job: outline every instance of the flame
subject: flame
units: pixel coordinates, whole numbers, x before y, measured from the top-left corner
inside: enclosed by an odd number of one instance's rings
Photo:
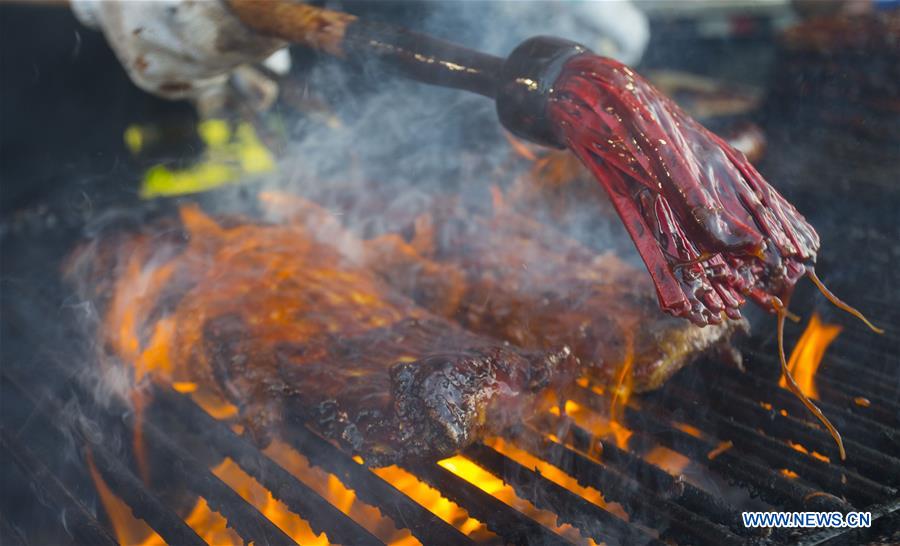
[[[220,280],[218,269],[226,273],[228,261],[244,252],[269,278],[305,278],[293,269],[301,267],[306,274],[332,277],[342,293],[323,293],[321,297],[350,297],[364,306],[359,317],[352,317],[368,327],[377,327],[394,320],[391,308],[380,301],[374,287],[325,263],[320,270],[310,266],[309,260],[296,260],[296,254],[316,249],[299,227],[242,225],[224,228],[194,205],[181,208],[181,223],[190,235],[185,246],[172,246],[178,257],[174,260],[165,245],[147,244],[139,235],[125,251],[118,280],[112,287],[103,330],[108,335],[104,341],[118,359],[132,365],[134,379],[132,397],[139,414],[135,422],[135,450],[138,461],[146,461],[140,423],[145,401],[143,388],[148,381],[159,381],[190,397],[212,417],[230,422],[238,416],[238,408],[227,400],[212,381],[191,364],[192,347],[202,342],[202,316],[186,316],[206,312],[201,308],[181,308],[184,300],[160,314],[157,306],[166,304],[168,292],[200,279]],[[265,450],[265,454],[311,489],[384,542],[393,546],[413,546],[419,543],[408,529],[399,529],[395,522],[362,500],[337,477],[313,466],[304,456],[286,444],[275,440]],[[228,458],[210,470],[293,539],[303,544],[326,544],[327,537],[313,533],[308,523],[275,499],[269,491]],[[496,540],[496,536],[481,522],[425,484],[396,466],[373,471],[429,510],[476,540]],[[132,517],[128,508],[114,497],[95,472],[95,481],[116,527],[129,544],[154,545],[162,542],[148,527]],[[240,538],[226,527],[224,519],[199,498],[184,520],[211,544],[241,544]],[[273,316],[264,302],[247,320],[295,324],[291,316]],[[241,294],[243,278],[221,280],[216,298],[227,300],[229,295]],[[273,237],[286,251],[279,253],[252,252],[264,238],[268,244]],[[290,334],[296,339],[317,333],[295,328]],[[232,428],[240,433],[243,427],[232,423]],[[272,305],[273,310],[283,310],[283,305]]]
[[[612,438],[618,448],[627,449],[629,440],[633,432],[619,422],[591,410],[571,400],[566,400],[564,407],[565,414],[581,427],[589,431],[598,438]],[[560,412],[555,406],[548,411],[556,416],[560,416]]]
[[[633,390],[634,336],[632,328],[627,328],[625,332],[625,352],[624,359],[617,372],[614,384],[611,389],[612,395],[609,408],[609,418],[611,431],[615,438],[617,446],[623,449],[627,448],[629,439],[632,432],[622,425],[624,410]]]
[[[231,459],[227,458],[212,470],[212,473],[228,485],[243,498],[286,534],[299,543],[324,546],[328,544],[328,539],[323,535],[314,533],[307,522],[288,510],[283,504],[275,499],[271,493],[245,472]]]
[[[497,538],[482,522],[469,516],[467,511],[448,499],[442,496],[440,492],[419,480],[413,475],[397,466],[390,466],[371,470],[377,475],[444,521],[453,526],[477,542],[492,541]]]
[[[499,452],[522,465],[535,471],[544,477],[618,517],[628,522],[629,517],[622,506],[618,503],[610,503],[605,500],[601,492],[591,487],[582,486],[577,480],[549,462],[544,461],[506,441],[501,438],[487,438],[484,443]]]
[[[86,450],[85,458],[89,472],[93,481],[102,505],[113,527],[113,531],[118,543],[124,545],[161,545],[165,544],[161,537],[144,521],[136,518],[132,515],[131,508],[114,494],[110,489],[96,467],[90,451]]]
[[[348,488],[334,475],[312,465],[307,458],[286,444],[276,439],[263,452],[291,474],[351,518],[359,523],[382,541],[393,546],[410,546],[420,544],[407,529],[398,529],[392,520],[382,515],[379,509],[360,500],[354,491]]]
[[[236,255],[253,261],[263,279],[273,277],[271,310],[269,298],[247,313],[248,324],[291,324],[292,340],[320,333],[295,322],[276,289],[278,279],[320,275],[335,279],[343,292],[333,294],[323,289],[322,298],[352,298],[364,307],[353,320],[370,329],[396,320],[391,307],[380,301],[379,294],[357,277],[325,264],[320,268],[308,260],[297,259],[298,254],[315,252],[313,241],[304,241],[303,220],[294,219],[289,226],[221,225],[193,205],[181,208],[181,223],[190,235],[182,246],[172,247],[178,259],[172,259],[164,245],[143,244],[140,238],[127,250],[118,281],[112,287],[104,331],[108,333],[107,344],[120,359],[133,365],[135,407],[141,414],[148,401],[141,397],[149,380],[166,383],[183,395],[189,396],[212,417],[232,424],[232,428],[240,434],[242,427],[233,423],[240,412],[202,371],[205,366],[193,364],[193,348],[202,342],[203,313],[213,313],[200,305],[182,307],[183,299],[172,308],[158,308],[173,299],[169,293],[189,282],[207,282],[218,285],[202,291],[202,296],[226,301],[250,290],[268,290],[269,284],[241,284],[245,279],[226,277]],[[394,546],[413,546],[420,542],[407,530],[356,495],[340,478],[314,466],[304,455],[276,438],[264,451],[266,455],[312,490],[385,543]],[[327,536],[315,534],[307,521],[284,505],[234,461],[227,458],[210,470],[294,540],[306,544],[328,544]],[[563,409],[599,437],[611,438],[624,449],[632,433],[621,423],[633,389],[634,336],[626,335],[625,355],[606,391],[609,403],[607,412],[593,412],[569,400]],[[434,489],[397,466],[370,470],[432,513],[476,541],[496,541],[497,537],[481,522]],[[542,510],[516,495],[512,488],[461,455],[440,461],[442,466],[571,541],[586,543],[577,530],[567,525],[557,525],[556,514]],[[606,502],[600,491],[582,485],[555,466],[495,437],[487,445],[624,520],[629,518],[620,505]],[[183,519],[203,538],[213,544],[241,544],[241,540],[200,497]],[[145,524],[142,528],[124,504],[115,508],[115,495],[107,489],[100,493],[117,529],[133,533],[127,542],[149,546],[162,542]],[[135,422],[135,450],[139,462],[145,460],[139,415]],[[285,252],[255,252],[263,239],[276,241]],[[497,208],[504,207],[503,194],[496,187],[491,190]],[[267,205],[282,205],[279,195],[269,193]],[[95,478],[99,492],[103,485],[98,474]]]
[[[823,323],[818,315],[814,313],[811,318],[808,325],[791,354],[788,364],[788,368],[804,395],[812,399],[818,399],[818,392],[815,385],[815,376],[822,359],[828,347],[841,332],[842,326]],[[782,375],[778,385],[783,388],[787,388],[787,379]]]
[[[588,377],[581,377],[575,382],[580,386],[598,395],[609,399],[607,414],[603,415],[588,409],[571,400],[566,401],[564,408],[565,414],[574,420],[580,426],[591,432],[598,438],[612,438],[616,446],[622,449],[627,449],[629,440],[633,432],[623,424],[625,408],[628,404],[633,390],[634,337],[632,328],[627,328],[625,335],[625,352],[622,363],[617,367],[615,375],[609,385],[604,386],[591,381]],[[559,417],[561,412],[556,408],[551,408],[550,412]]]
[[[533,504],[517,495],[511,486],[505,484],[502,480],[479,466],[471,460],[460,454],[437,462],[440,466],[520,512],[574,543],[597,545],[593,540],[583,538],[577,529],[568,524],[557,525],[557,515],[551,512],[537,508]]]
[[[113,528],[118,543],[124,546],[166,546],[167,544],[145,521],[137,518],[133,515],[130,507],[111,491],[94,464],[90,451],[85,455],[88,468],[101,502]],[[205,499],[200,497],[188,516],[184,518],[185,523],[190,527],[208,544],[219,545],[240,545],[244,542],[236,533],[227,527],[227,521],[220,515],[210,509]]]
[[[656,446],[643,457],[646,461],[659,467],[669,473],[675,476],[681,475],[683,471],[691,462],[689,458],[664,446]]]
[[[800,476],[797,473],[789,469],[783,468],[785,469],[780,469],[779,472],[783,475],[791,479],[796,479]]]

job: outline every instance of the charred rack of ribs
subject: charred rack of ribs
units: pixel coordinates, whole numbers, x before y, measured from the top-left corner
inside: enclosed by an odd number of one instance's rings
[[[505,205],[497,190],[495,206],[476,213],[452,198],[437,199],[417,211],[408,206],[405,218],[397,214],[390,223],[390,233],[372,234],[363,243],[362,261],[392,286],[431,312],[459,323],[469,330],[507,341],[519,347],[544,350],[568,346],[581,367],[599,384],[609,384],[622,374],[625,365],[635,393],[656,389],[675,372],[705,352],[714,350],[727,362],[740,366],[740,355],[727,342],[733,334],[748,328],[743,318],[701,328],[659,312],[651,281],[612,253],[596,253],[548,226],[529,218]],[[345,248],[354,237],[343,231],[335,217],[311,201],[281,195],[263,194],[262,199],[272,212],[293,223],[326,226],[333,240],[343,240]]]
[[[241,422],[257,443],[266,444],[285,417],[308,422],[377,466],[404,459],[437,458],[452,454],[485,434],[501,431],[539,408],[544,396],[573,382],[574,364],[565,346],[553,351],[527,351],[468,331],[428,312],[297,225],[262,225],[238,218],[211,219],[194,206],[182,209],[180,226],[165,222],[147,227],[142,233],[124,234],[83,246],[70,259],[68,274],[106,312],[101,332],[109,358],[133,363],[135,379],[202,385],[239,408]]]
[[[182,207],[179,220],[152,223],[136,231],[99,239],[80,247],[68,261],[68,277],[104,312],[100,330],[107,361],[131,364],[138,388],[152,381],[199,385],[239,408],[239,422],[258,444],[266,444],[285,420],[305,422],[364,458],[366,464],[378,466],[409,459],[434,459],[454,453],[487,434],[495,434],[562,399],[579,374],[587,372],[598,382],[609,383],[628,365],[637,391],[654,388],[702,351],[722,347],[740,322],[703,328],[658,313],[649,281],[613,256],[597,256],[559,235],[508,212],[468,219],[457,209],[427,211],[411,219],[417,227],[410,240],[393,232],[366,240],[355,237],[322,208],[306,200],[264,197],[269,210],[292,220],[271,225],[236,216],[212,218],[193,206]],[[520,252],[546,264],[544,270],[521,268],[513,255]],[[508,226],[480,244],[468,235],[496,224]],[[559,276],[538,292],[537,285]],[[641,320],[653,327],[635,328]],[[521,247],[534,235],[531,248]]]

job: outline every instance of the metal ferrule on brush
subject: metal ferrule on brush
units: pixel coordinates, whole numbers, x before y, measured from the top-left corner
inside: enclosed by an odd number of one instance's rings
[[[586,47],[575,42],[553,37],[539,36],[525,41],[515,49],[502,65],[496,99],[498,117],[505,128],[517,136],[538,144],[560,148],[566,148],[547,114],[547,103],[553,91],[553,87],[565,64],[573,57],[590,52]]]

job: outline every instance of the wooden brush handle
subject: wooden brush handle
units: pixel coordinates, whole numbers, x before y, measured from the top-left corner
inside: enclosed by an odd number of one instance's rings
[[[425,83],[466,90],[492,98],[496,96],[503,59],[476,51],[439,39],[382,23],[363,21],[350,14],[329,10],[290,0],[228,0],[231,9],[248,26],[259,33],[309,47],[336,57],[358,62],[377,61],[383,66],[409,78]]]

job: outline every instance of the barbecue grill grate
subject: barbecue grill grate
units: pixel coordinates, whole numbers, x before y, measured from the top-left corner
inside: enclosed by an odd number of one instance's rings
[[[625,408],[623,422],[633,433],[627,450],[608,442],[599,453],[593,433],[573,421],[548,413],[509,432],[510,442],[556,467],[582,485],[601,491],[607,502],[620,504],[629,516],[626,520],[488,445],[476,444],[462,455],[511,486],[517,495],[578,530],[583,537],[609,544],[761,544],[774,543],[817,544],[832,540],[855,540],[855,532],[839,529],[811,531],[781,530],[763,532],[742,527],[735,491],[780,510],[871,511],[876,521],[894,518],[900,509],[897,489],[900,484],[900,405],[889,395],[891,379],[877,370],[854,366],[849,356],[860,348],[854,333],[835,343],[844,347],[827,357],[818,376],[822,397],[820,405],[844,434],[848,461],[826,460],[809,455],[835,452],[830,436],[810,420],[793,396],[760,370],[778,369],[762,349],[745,374],[710,361],[681,372],[668,386]],[[132,427],[135,414],[115,403],[98,404],[89,391],[75,380],[43,381],[7,370],[3,376],[3,396],[27,405],[28,420],[13,431],[7,424],[0,436],[0,447],[17,466],[51,516],[65,513],[63,532],[79,543],[115,544],[111,530],[93,513],[91,491],[68,487],[28,445],[39,423],[84,446],[109,487],[170,544],[203,544],[202,540],[155,490],[151,490],[93,431],[114,426]],[[227,456],[329,541],[345,544],[382,544],[375,535],[286,471],[223,422],[215,420],[186,395],[158,386],[143,424],[145,441],[190,494],[202,496],[245,541],[257,544],[293,544],[293,540],[225,484],[179,442],[180,435],[189,434],[211,447],[220,459]],[[283,439],[316,466],[336,477],[362,501],[375,507],[424,544],[468,544],[474,541],[302,424],[292,424]],[[461,507],[506,543],[566,544],[569,540],[434,462],[404,468]],[[679,473],[670,473],[643,457],[649,446],[662,446],[683,456],[721,489],[701,485]],[[578,405],[600,411],[609,403],[589,388],[580,386],[572,399]],[[4,517],[2,530],[14,545],[21,537]],[[868,409],[851,403],[858,390],[872,401]],[[852,391],[840,388],[849,373],[855,374]],[[48,364],[41,376],[65,373]],[[809,453],[798,451],[789,442],[805,446]],[[81,412],[66,411],[76,402]],[[731,449],[716,450],[727,441]],[[170,423],[184,423],[182,431]],[[65,385],[61,391],[47,385]]]

